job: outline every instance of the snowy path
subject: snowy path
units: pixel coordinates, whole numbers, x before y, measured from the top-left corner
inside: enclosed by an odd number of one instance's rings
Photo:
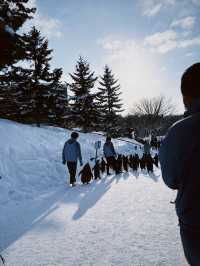
[[[3,254],[8,266],[79,266],[92,265],[99,266],[135,265],[180,266],[181,250],[176,217],[174,211],[174,206],[168,203],[174,195],[164,186],[163,182],[155,177],[144,175],[137,177],[132,174],[125,174],[117,177],[112,176],[86,186],[78,186],[72,189],[61,187],[55,192],[39,198],[33,202],[28,201],[22,205],[12,206],[13,210],[6,214],[6,205],[3,213],[7,223],[3,222],[2,215],[0,220],[2,245],[4,249]]]

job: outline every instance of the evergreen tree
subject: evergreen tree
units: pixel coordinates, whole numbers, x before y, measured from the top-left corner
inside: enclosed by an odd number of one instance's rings
[[[118,84],[118,80],[115,79],[110,68],[106,65],[105,67],[103,76],[101,77],[100,78],[99,84],[102,85],[97,89],[99,89],[98,98],[97,96],[99,107],[100,105],[101,117],[104,126],[103,129],[105,129],[107,133],[112,134],[112,135],[117,133],[119,127],[118,124],[118,118],[119,114],[123,111],[122,109],[122,105],[120,97],[121,94],[120,89],[120,85]]]
[[[54,124],[65,127],[70,127],[69,121],[70,113],[69,103],[68,94],[68,85],[65,83],[60,83],[58,84],[50,90],[50,94],[48,102],[49,115],[48,113],[49,121],[52,122]]]
[[[26,56],[24,44],[24,36],[18,33],[19,28],[20,29],[27,19],[30,19],[32,14],[35,12],[35,8],[29,8],[25,5],[29,0],[0,0],[0,64],[0,113],[1,117],[5,118],[16,119],[18,111],[18,107],[16,99],[18,92],[16,89],[16,82],[13,81],[13,78],[18,71],[17,69],[12,69],[12,64],[16,63],[20,60],[25,59]],[[19,81],[17,77],[16,81]]]
[[[23,41],[23,37],[17,32],[27,19],[30,19],[32,14],[35,12],[35,9],[26,7],[27,0],[0,0],[0,57],[0,71],[5,67],[17,62],[25,57]]]
[[[14,75],[14,71],[13,73],[6,68],[5,67],[2,75],[1,74],[0,83],[0,114],[1,118],[13,119],[17,119],[18,109],[17,101],[16,100],[18,95],[15,87],[14,84],[11,79],[12,79],[11,72],[13,76]]]
[[[91,92],[97,79],[98,78],[94,76],[94,72],[91,72],[89,63],[80,57],[77,63],[75,72],[70,75],[73,81],[71,84],[71,90],[74,95],[74,99],[71,104],[71,119],[75,125],[82,128],[86,132],[91,129],[95,128],[97,124],[98,115],[98,111],[96,105],[95,99],[97,95]]]
[[[25,77],[22,84],[20,84],[20,90],[22,91],[20,101],[21,113],[26,117],[32,118],[34,122],[36,122],[39,127],[41,122],[49,122],[49,115],[51,115],[51,102],[50,100],[53,96],[53,88],[56,88],[58,84],[62,74],[62,69],[56,69],[51,72],[50,67],[51,56],[52,50],[48,50],[48,42],[45,38],[41,37],[40,33],[34,26],[29,33],[25,35],[26,55],[31,67],[24,69],[20,68],[20,77]]]

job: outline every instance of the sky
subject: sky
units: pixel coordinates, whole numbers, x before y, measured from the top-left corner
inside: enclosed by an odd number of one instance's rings
[[[33,20],[25,25],[27,30],[33,24],[41,31],[42,35],[48,38],[49,42],[49,46],[53,51],[52,68],[63,67],[63,81],[70,81],[69,73],[73,73],[77,61],[80,56],[88,60],[92,71],[98,76],[103,74],[104,66],[108,64],[121,85],[122,99],[127,113],[129,113],[136,102],[145,97],[154,97],[163,95],[170,99],[177,107],[177,112],[181,114],[184,110],[180,90],[180,80],[183,73],[189,66],[196,62],[200,61],[200,0],[81,0],[29,0],[29,6],[37,6],[37,11]]]

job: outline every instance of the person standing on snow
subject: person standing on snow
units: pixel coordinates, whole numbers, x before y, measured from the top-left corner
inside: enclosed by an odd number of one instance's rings
[[[65,144],[63,150],[62,156],[63,160],[63,164],[66,164],[67,161],[67,165],[70,176],[70,184],[73,186],[75,186],[76,182],[76,178],[77,162],[79,159],[81,167],[83,165],[82,161],[81,148],[79,142],[77,142],[77,140],[79,136],[79,134],[75,132],[72,132],[71,137]]]
[[[172,189],[178,190],[176,201],[176,211],[179,219],[180,229],[180,233],[185,256],[189,264],[193,266],[200,266],[200,185],[199,161],[200,147],[200,63],[196,63],[186,70],[181,79],[181,89],[183,97],[183,101],[187,111],[185,113],[185,118],[174,124],[169,130],[165,138],[160,147],[159,156],[163,178],[166,185]]]
[[[109,170],[110,166],[113,170],[116,170],[115,163],[115,158],[116,154],[113,143],[112,144],[111,137],[107,137],[103,147],[104,156],[105,156],[107,163],[107,175],[110,175]]]
[[[150,154],[150,151],[151,147],[148,140],[145,140],[144,147],[144,154]]]

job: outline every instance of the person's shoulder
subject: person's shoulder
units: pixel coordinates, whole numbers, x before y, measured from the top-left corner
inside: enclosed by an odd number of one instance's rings
[[[189,118],[183,118],[179,120],[174,123],[169,129],[171,130],[175,130],[180,128],[184,126],[186,122],[186,120]]]
[[[200,113],[196,113],[198,114],[191,115],[183,118],[173,124],[169,129],[171,131],[180,131],[178,130],[188,131],[193,129],[193,126],[196,126],[200,128]]]
[[[80,144],[76,139],[75,144],[80,147]]]
[[[186,141],[193,136],[194,138],[194,131],[196,134],[200,133],[200,113],[199,115],[195,114],[196,115],[193,115],[183,118],[172,125],[169,129],[167,133],[166,138],[169,140],[167,141],[175,140],[180,143],[183,141],[185,142]]]

